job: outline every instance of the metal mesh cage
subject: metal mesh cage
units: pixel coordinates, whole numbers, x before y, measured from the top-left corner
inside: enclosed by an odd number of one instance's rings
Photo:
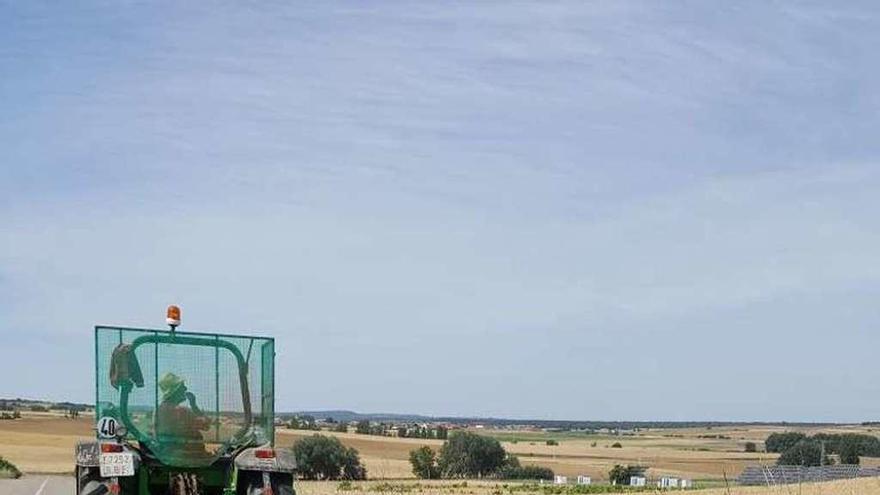
[[[127,440],[135,441],[165,464],[183,467],[197,467],[210,465],[224,454],[240,447],[274,442],[274,340],[269,338],[125,328],[96,327],[96,419],[110,417],[127,427]]]

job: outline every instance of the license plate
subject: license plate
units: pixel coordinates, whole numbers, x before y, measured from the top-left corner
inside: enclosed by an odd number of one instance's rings
[[[129,453],[102,453],[100,456],[100,475],[103,477],[119,477],[134,476],[134,461],[133,454]]]

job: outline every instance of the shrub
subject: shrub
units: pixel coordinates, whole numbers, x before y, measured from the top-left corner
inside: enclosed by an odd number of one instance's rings
[[[15,479],[20,478],[22,475],[21,471],[13,464],[2,457],[0,457],[0,479],[6,478],[10,478]]]
[[[300,475],[306,480],[361,480],[366,479],[366,470],[361,464],[358,453],[355,449],[345,447],[338,438],[316,434],[297,441],[292,448],[298,465]]]
[[[442,476],[454,478],[481,477],[493,474],[500,470],[505,465],[506,454],[503,448],[496,439],[478,435],[469,432],[457,431],[451,434],[441,449],[438,460],[438,465]]]
[[[551,439],[546,441],[546,445],[551,446],[555,446],[559,445],[558,441]]]
[[[757,447],[755,443],[756,442],[746,442],[744,447],[744,451],[748,453],[752,453],[757,452]]]
[[[505,466],[498,473],[499,478],[513,480],[550,480],[554,479],[554,471],[550,468],[539,466],[525,466],[509,467]]]
[[[507,454],[504,464],[496,473],[496,477],[501,479],[516,480],[550,480],[554,478],[554,472],[549,468],[538,466],[521,466],[519,459],[515,455]]]
[[[619,442],[615,442],[615,443],[611,445],[611,448],[622,448],[622,444]]]
[[[629,485],[631,476],[642,476],[646,470],[646,467],[629,465],[625,467],[621,465],[615,465],[609,472],[609,482],[615,485]]]
[[[424,446],[411,451],[409,455],[409,459],[412,466],[412,470],[416,477],[423,479],[436,479],[440,478],[440,471],[437,465],[436,453],[429,446]]]

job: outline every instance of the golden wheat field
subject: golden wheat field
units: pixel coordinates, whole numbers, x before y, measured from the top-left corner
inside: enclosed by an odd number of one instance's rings
[[[575,435],[559,436],[558,445],[547,445],[546,434],[539,432],[518,432],[482,430],[481,433],[496,436],[507,450],[518,455],[523,463],[547,466],[564,475],[588,475],[597,481],[604,480],[613,464],[637,464],[650,466],[649,477],[667,475],[688,478],[723,488],[713,488],[699,492],[708,495],[734,493],[820,495],[880,494],[880,480],[870,479],[834,483],[766,488],[724,488],[724,477],[733,480],[746,465],[775,462],[775,456],[761,453],[744,454],[743,446],[746,441],[761,442],[769,433],[785,430],[780,427],[748,427],[744,426],[707,429],[643,430],[632,436]],[[304,495],[366,495],[386,493],[456,495],[511,495],[535,493],[541,495],[567,495],[548,491],[554,488],[508,483],[470,481],[462,483],[450,481],[426,482],[413,479],[408,460],[409,452],[423,444],[438,449],[442,441],[398,438],[323,432],[338,437],[345,444],[358,450],[372,481],[342,485],[335,482],[301,482],[299,492]],[[23,419],[12,421],[0,421],[0,454],[27,473],[71,473],[73,464],[73,449],[78,440],[93,438],[93,418],[66,419],[53,414],[26,414]],[[309,431],[278,429],[276,437],[278,447],[289,447],[298,439],[315,433]],[[819,432],[873,432],[869,429],[854,426],[827,428],[788,428],[811,434]],[[876,465],[877,459],[863,459],[863,464]],[[620,442],[621,448],[611,447]]]

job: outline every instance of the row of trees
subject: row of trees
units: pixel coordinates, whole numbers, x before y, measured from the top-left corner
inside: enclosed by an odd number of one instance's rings
[[[880,457],[880,439],[870,435],[850,433],[842,434],[817,434],[810,437],[802,433],[794,432],[772,433],[765,442],[766,452],[781,454],[777,462],[781,465],[793,465],[814,466],[834,463],[828,455],[838,455],[841,464],[860,464],[860,456]]]
[[[420,425],[394,426],[383,423],[374,423],[366,420],[362,420],[357,423],[355,427],[355,432],[361,434],[383,436],[388,436],[390,431],[394,428],[398,437],[405,438],[437,439],[444,440],[448,438],[448,429],[443,426],[430,427]]]
[[[410,461],[413,472],[417,477],[425,479],[454,478],[475,478],[492,477],[506,479],[553,479],[554,472],[548,468],[533,466],[522,466],[518,458],[506,452],[498,440],[468,432],[457,431],[450,434],[438,453],[426,445],[410,452]]]
[[[316,419],[310,415],[303,415],[299,416],[295,416],[290,419],[287,424],[287,427],[291,429],[306,430],[319,430]]]
[[[413,425],[411,426],[398,426],[397,431],[398,437],[405,438],[437,439],[444,440],[448,439],[448,429],[443,426],[437,426],[433,428],[424,426]]]

